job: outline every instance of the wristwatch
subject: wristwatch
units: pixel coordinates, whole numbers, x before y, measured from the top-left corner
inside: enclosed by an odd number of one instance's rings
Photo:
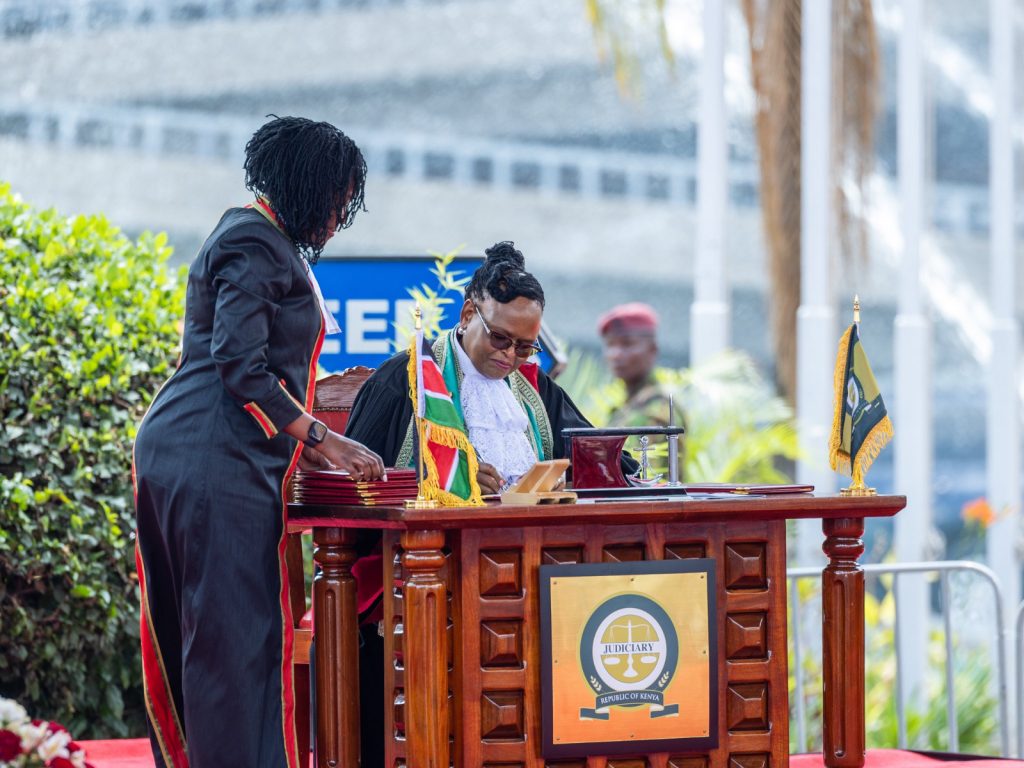
[[[308,431],[308,435],[304,442],[306,446],[315,447],[321,444],[325,438],[328,432],[328,427],[322,422],[314,420],[310,425]]]

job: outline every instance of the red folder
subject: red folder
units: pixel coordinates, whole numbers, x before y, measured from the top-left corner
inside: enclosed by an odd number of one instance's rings
[[[292,498],[299,503],[375,506],[401,505],[404,501],[416,498],[418,490],[415,470],[389,468],[387,472],[387,480],[366,481],[353,479],[348,473],[338,470],[328,470],[296,472],[292,490]]]

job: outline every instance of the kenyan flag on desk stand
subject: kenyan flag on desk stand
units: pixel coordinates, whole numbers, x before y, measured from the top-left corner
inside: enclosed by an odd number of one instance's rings
[[[422,446],[426,442],[427,450],[423,452],[425,475],[421,481],[420,492],[425,498],[435,500],[444,506],[482,505],[481,492],[477,480],[478,463],[474,448],[470,444],[462,417],[447,388],[441,371],[434,359],[429,343],[424,339],[422,329],[417,329],[409,351],[408,377],[417,426],[417,445]]]
[[[854,487],[862,485],[864,476],[873,461],[893,437],[893,426],[889,418],[877,384],[859,338],[858,324],[854,322],[846,331],[840,341],[835,371],[835,409],[830,444],[830,464],[835,471],[852,477]]]

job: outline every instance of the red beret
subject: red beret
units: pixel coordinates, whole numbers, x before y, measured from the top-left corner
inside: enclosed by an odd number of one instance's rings
[[[598,320],[598,331],[602,336],[610,331],[623,332],[647,332],[653,334],[658,327],[658,316],[652,307],[644,303],[638,302],[631,302],[613,308],[602,315]]]

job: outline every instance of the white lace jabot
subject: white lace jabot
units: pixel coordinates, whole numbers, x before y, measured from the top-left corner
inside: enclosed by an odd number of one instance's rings
[[[513,482],[525,473],[537,460],[527,434],[529,423],[527,415],[504,379],[490,379],[477,370],[457,339],[453,342],[464,377],[460,387],[460,399],[470,441],[476,450],[480,460],[494,466],[506,481]]]

